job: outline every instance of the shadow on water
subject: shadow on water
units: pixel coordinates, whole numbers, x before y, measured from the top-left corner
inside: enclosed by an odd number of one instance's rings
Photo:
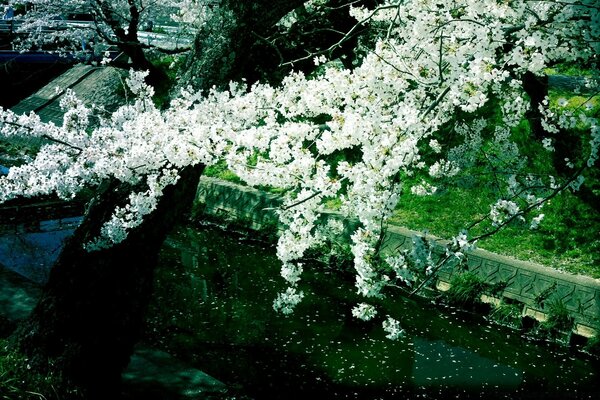
[[[162,251],[161,266],[157,272],[155,299],[149,311],[147,340],[156,346],[161,347],[257,399],[268,398],[303,399],[315,395],[327,398],[364,398],[368,399],[405,397],[412,398],[568,398],[575,399],[596,398],[600,393],[599,373],[593,361],[574,356],[564,349],[526,342],[517,332],[489,324],[481,318],[449,310],[441,310],[424,301],[391,296],[382,304],[385,313],[401,321],[407,335],[399,341],[386,340],[380,323],[359,323],[350,316],[350,308],[359,301],[352,283],[339,280],[335,273],[318,266],[307,266],[300,287],[307,295],[294,314],[287,316],[276,315],[271,306],[276,294],[284,288],[274,248],[249,242],[240,237],[228,236],[215,229],[195,229],[183,227],[170,236]]]

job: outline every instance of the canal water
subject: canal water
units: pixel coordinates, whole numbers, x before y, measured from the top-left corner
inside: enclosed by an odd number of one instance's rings
[[[58,256],[63,242],[74,230],[81,221],[81,217],[68,217],[64,218],[42,221],[30,221],[26,223],[0,225],[0,267],[4,266],[16,272],[37,284],[44,284],[48,278],[49,269]]]
[[[392,294],[380,304],[382,312],[400,321],[407,334],[397,342],[386,339],[380,323],[363,323],[351,317],[350,310],[361,298],[357,297],[351,277],[317,264],[307,265],[300,286],[306,296],[293,315],[283,316],[271,309],[274,298],[284,288],[274,248],[242,236],[227,234],[216,228],[181,226],[167,240],[161,252],[160,265],[156,274],[155,295],[149,308],[144,338],[145,344],[164,350],[232,387],[237,399],[430,399],[600,399],[600,375],[598,362],[557,346],[527,341],[517,332],[491,324],[480,317],[437,306],[425,300],[409,299]],[[63,219],[0,230],[0,263],[35,281],[42,282],[62,240],[72,232],[79,219]]]
[[[305,266],[304,278],[300,285],[306,296],[294,314],[287,316],[276,314],[271,303],[284,286],[274,248],[212,228],[181,227],[166,240],[156,278],[156,295],[149,312],[147,340],[187,361],[196,367],[241,390],[253,399],[309,399],[313,397],[330,399],[447,398],[472,399],[549,399],[600,399],[600,375],[598,363],[555,346],[527,341],[517,332],[488,323],[483,318],[436,306],[426,301],[391,295],[381,305],[385,313],[399,320],[408,334],[398,342],[386,339],[380,323],[362,323],[351,317],[350,308],[362,299],[356,296],[352,281],[320,265]]]

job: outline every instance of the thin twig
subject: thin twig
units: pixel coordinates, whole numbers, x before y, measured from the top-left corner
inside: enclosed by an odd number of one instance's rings
[[[83,152],[83,149],[79,147],[68,143],[59,139],[54,138],[46,134],[43,134],[41,137],[57,143],[66,146],[75,150],[79,151],[80,153]]]
[[[422,118],[426,117],[442,100],[445,95],[450,91],[450,86],[449,86],[444,89],[444,90],[430,106],[425,111],[422,116]]]
[[[317,191],[315,192],[309,196],[290,205],[280,207],[281,210],[285,211],[297,206],[321,194],[323,192],[321,191]],[[268,210],[273,208],[267,208],[264,210]]]
[[[380,6],[376,8],[366,17],[360,21],[355,24],[339,41],[333,44],[326,49],[314,52],[310,52],[307,56],[301,57],[291,61],[286,62],[279,65],[282,66],[293,65],[294,63],[307,60],[313,58],[318,55],[326,54],[330,54],[339,47],[351,37],[362,25],[370,20],[377,13],[382,10],[395,8],[399,7],[400,3],[395,4]]]

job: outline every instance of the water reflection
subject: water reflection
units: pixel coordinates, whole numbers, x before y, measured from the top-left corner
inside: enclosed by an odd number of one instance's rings
[[[352,283],[331,278],[334,272],[318,267],[306,272],[301,287],[307,296],[293,315],[286,317],[276,314],[271,307],[273,299],[284,286],[273,249],[224,235],[218,230],[182,228],[170,237],[163,249],[156,282],[156,296],[149,313],[148,340],[187,360],[208,373],[232,385],[237,385],[254,398],[306,398],[312,395],[328,398],[394,398],[400,394],[413,398],[596,398],[600,393],[597,370],[591,361],[574,357],[563,350],[526,342],[515,332],[488,324],[483,320],[449,310],[440,310],[427,303],[398,297],[389,299],[382,304],[386,313],[400,320],[407,333],[405,338],[396,342],[388,341],[380,325],[360,323],[350,316],[350,307],[358,300]]]
[[[412,378],[417,385],[428,386],[456,386],[474,388],[488,385],[504,389],[517,389],[522,382],[523,378],[523,371],[507,365],[500,364],[492,359],[483,357],[472,351],[460,347],[450,346],[445,340],[427,340],[416,338],[414,351],[416,355]]]
[[[41,285],[47,281],[50,268],[58,256],[64,240],[70,235],[81,221],[81,217],[68,218],[29,222],[15,225],[7,225],[0,227],[0,265],[12,270]]]

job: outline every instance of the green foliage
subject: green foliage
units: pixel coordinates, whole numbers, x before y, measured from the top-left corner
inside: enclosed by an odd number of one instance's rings
[[[167,76],[171,81],[175,81],[178,73],[184,62],[184,57],[180,56],[172,55],[162,55],[159,58],[152,60],[153,64],[158,68],[165,72]]]
[[[600,96],[575,95],[571,93],[559,91],[553,91],[549,93],[550,107],[554,109],[563,109],[573,111],[577,111],[584,110],[586,115],[591,116],[597,114],[600,109]]]
[[[556,65],[551,68],[547,68],[543,71],[548,75],[555,75],[557,74],[571,76],[591,76],[591,70],[594,67],[590,65],[585,65],[578,61],[574,62],[564,62]]]
[[[50,374],[42,374],[32,370],[26,357],[12,349],[6,340],[0,338],[0,400],[58,400],[67,397],[63,397],[58,393],[64,393],[74,399],[77,395],[77,391],[70,389],[65,389],[60,377]]]
[[[158,108],[164,108],[168,106],[170,99],[171,91],[173,84],[177,81],[177,77],[179,70],[183,64],[184,59],[182,56],[168,55],[162,55],[161,53],[160,57],[150,55],[149,58],[154,66],[163,74],[166,79],[161,80],[159,83],[154,84],[155,94],[153,100]]]
[[[228,169],[226,161],[222,160],[214,164],[205,168],[204,175],[206,176],[215,178],[241,185],[246,185],[235,173]],[[285,189],[262,185],[263,186],[257,186],[256,188],[265,192],[276,194],[284,194],[287,190]]]
[[[223,159],[217,163],[212,165],[205,168],[204,173],[205,176],[212,177],[239,184],[242,182],[240,178],[227,168],[227,164]]]
[[[490,319],[496,323],[516,329],[520,329],[522,325],[521,318],[522,309],[522,305],[511,303],[507,303],[503,301],[494,306],[489,316]]]
[[[470,307],[481,303],[480,296],[490,287],[479,276],[472,272],[467,271],[453,276],[450,283],[451,287],[444,294],[445,297],[450,304],[462,307]]]
[[[544,308],[548,314],[547,320],[540,324],[540,329],[551,334],[555,332],[568,332],[573,328],[574,320],[563,301],[559,299],[555,299],[545,303]]]

